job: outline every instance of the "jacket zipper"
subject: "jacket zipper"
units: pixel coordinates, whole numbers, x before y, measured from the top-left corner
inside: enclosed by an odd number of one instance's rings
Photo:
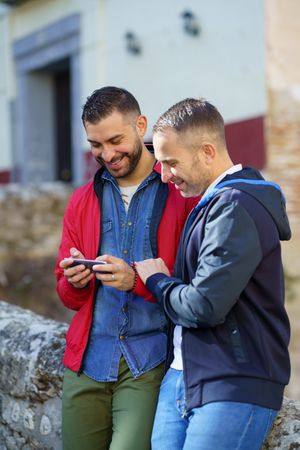
[[[185,407],[182,413],[182,418],[186,417],[187,415],[188,406],[189,402],[188,395],[187,383],[186,376],[186,371],[184,354],[183,337],[183,326],[182,329],[182,333],[181,352],[182,356],[183,372],[183,377],[185,393]]]

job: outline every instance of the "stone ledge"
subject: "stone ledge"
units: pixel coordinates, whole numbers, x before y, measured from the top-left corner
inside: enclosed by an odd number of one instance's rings
[[[0,450],[61,450],[61,395],[63,372],[63,367],[61,362],[65,344],[65,335],[68,325],[50,320],[16,306],[0,301]],[[285,398],[284,403],[263,450],[290,450],[300,448],[300,402]]]
[[[300,402],[292,400],[293,399],[284,398],[283,406],[275,420],[267,441],[261,450],[289,450],[300,449]]]
[[[67,324],[56,322],[37,315],[27,310],[0,301],[0,450],[6,449],[10,450],[61,449],[61,395],[63,372],[63,367],[61,362],[64,349]]]

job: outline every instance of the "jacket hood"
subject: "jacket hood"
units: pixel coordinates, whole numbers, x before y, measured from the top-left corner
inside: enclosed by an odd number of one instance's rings
[[[251,168],[244,168],[242,170],[226,176],[221,182],[204,197],[200,200],[199,207],[203,206],[213,197],[224,190],[233,188],[245,192],[254,197],[266,208],[273,219],[277,227],[280,239],[281,240],[289,240],[291,237],[291,231],[286,211],[286,204],[284,196],[279,185],[273,182],[267,181],[263,178],[258,170]]]

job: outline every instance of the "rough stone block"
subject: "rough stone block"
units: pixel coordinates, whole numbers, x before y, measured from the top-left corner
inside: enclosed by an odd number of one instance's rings
[[[67,325],[36,315],[29,311],[0,301],[0,450],[9,449],[50,449],[61,450],[61,395],[63,371],[62,358],[65,342],[65,336]]]

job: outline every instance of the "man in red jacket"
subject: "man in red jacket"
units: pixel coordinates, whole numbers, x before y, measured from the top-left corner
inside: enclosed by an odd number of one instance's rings
[[[151,294],[138,276],[132,261],[161,257],[172,272],[179,238],[186,217],[198,199],[183,199],[173,183],[165,184],[161,182],[160,167],[156,165],[154,155],[145,146],[143,140],[147,127],[147,118],[142,115],[136,99],[126,90],[113,87],[105,87],[94,92],[87,100],[83,110],[82,119],[91,150],[100,167],[93,180],[74,192],[66,208],[61,242],[56,265],[57,289],[63,303],[76,312],[67,335],[64,362],[66,368],[63,389],[63,436],[64,450],[100,449],[121,450],[150,450],[150,437],[166,352],[166,320],[162,307],[155,302]],[[97,259],[106,262],[105,266],[96,263],[92,269],[83,264],[73,267],[73,258]]]

